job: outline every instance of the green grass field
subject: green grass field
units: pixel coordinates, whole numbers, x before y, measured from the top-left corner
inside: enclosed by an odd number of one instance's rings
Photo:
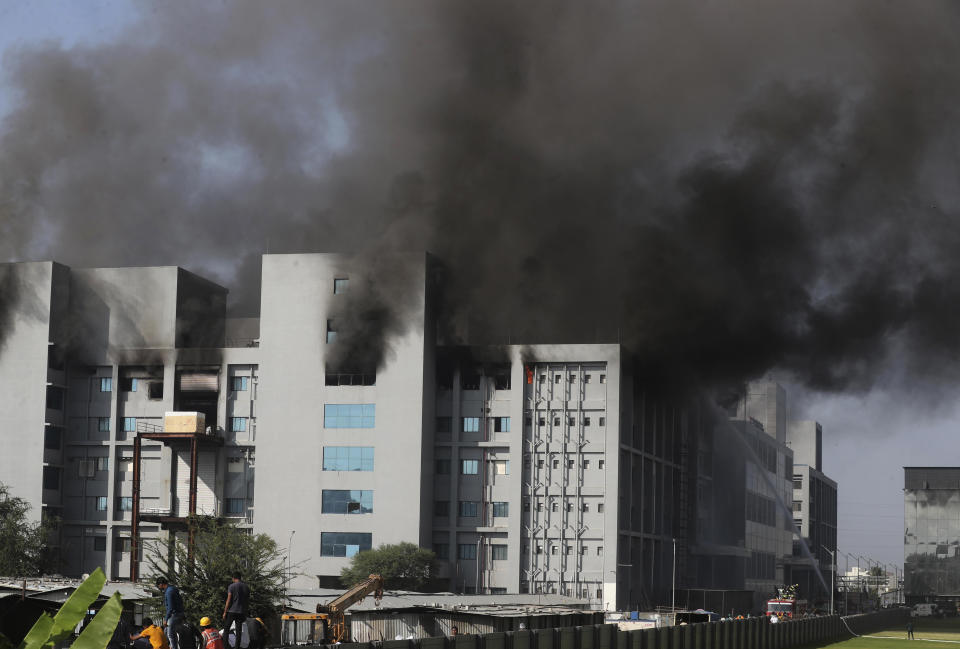
[[[915,623],[914,632],[915,640],[907,640],[905,625],[877,632],[866,636],[828,645],[821,644],[811,645],[807,649],[819,649],[825,647],[830,647],[836,649],[891,649],[905,647],[949,647],[955,644],[960,648],[960,618],[940,619],[921,618],[919,623]]]

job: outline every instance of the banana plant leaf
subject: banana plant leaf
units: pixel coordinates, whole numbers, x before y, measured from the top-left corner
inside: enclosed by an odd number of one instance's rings
[[[20,644],[18,649],[42,649],[52,647],[68,638],[76,626],[82,622],[91,604],[95,601],[106,582],[106,577],[101,569],[97,568],[77,589],[63,604],[55,617],[51,618],[46,614],[40,617]]]
[[[114,594],[84,629],[73,644],[71,649],[104,649],[111,638],[114,632],[122,612],[122,600],[118,592]]]

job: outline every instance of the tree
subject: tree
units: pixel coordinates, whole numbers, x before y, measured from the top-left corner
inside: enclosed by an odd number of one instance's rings
[[[147,545],[147,560],[151,574],[150,585],[162,576],[181,590],[188,619],[196,625],[203,615],[220,621],[226,599],[226,593],[234,572],[240,572],[244,581],[250,588],[249,614],[254,617],[271,616],[280,613],[285,587],[284,556],[273,539],[265,534],[250,534],[231,523],[208,517],[195,517],[190,521],[194,528],[194,558],[191,566],[187,545],[181,540],[157,541]],[[162,598],[158,592],[150,603],[158,610],[163,611]]]
[[[387,589],[421,591],[426,587],[432,574],[435,553],[412,544],[404,542],[392,545],[384,545],[377,549],[360,552],[353,556],[350,565],[342,570],[340,578],[345,587],[351,587],[365,579],[372,574],[382,575]]]
[[[14,577],[39,576],[50,567],[52,560],[48,539],[50,533],[55,526],[55,521],[46,519],[38,523],[29,521],[27,516],[31,506],[25,499],[13,496],[7,486],[0,482],[0,575]]]

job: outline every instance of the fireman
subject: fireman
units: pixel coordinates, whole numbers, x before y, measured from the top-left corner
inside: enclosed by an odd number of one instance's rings
[[[199,621],[202,628],[202,636],[204,643],[203,649],[224,649],[223,639],[219,632],[214,626],[212,619],[205,616]]]

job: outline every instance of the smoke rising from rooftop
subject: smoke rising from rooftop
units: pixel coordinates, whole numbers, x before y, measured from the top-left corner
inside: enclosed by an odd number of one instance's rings
[[[516,342],[620,339],[631,348],[651,375],[722,382],[783,368],[817,389],[864,388],[894,359],[911,375],[945,374],[960,351],[956,199],[958,118],[957,11],[952,4],[803,3],[575,3],[461,2],[232,4],[222,9],[162,6],[117,43],[67,50],[50,44],[9,53],[4,64],[20,97],[0,132],[0,257],[52,257],[72,265],[180,263],[233,287],[255,285],[259,252],[432,250],[444,263],[444,322],[469,322],[469,336]],[[386,261],[369,272],[371,282],[392,277],[391,291],[368,292],[344,322],[375,309],[380,323],[364,342],[381,358],[413,297]],[[256,295],[246,292],[233,307],[240,313],[255,309]]]

